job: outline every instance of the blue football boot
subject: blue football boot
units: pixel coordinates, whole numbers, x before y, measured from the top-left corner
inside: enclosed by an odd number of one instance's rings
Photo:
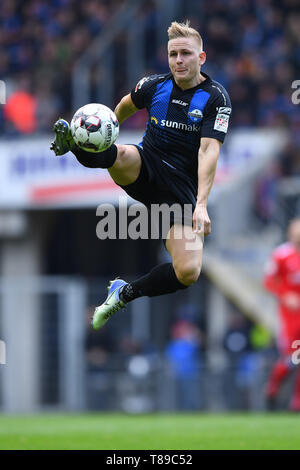
[[[96,308],[93,316],[92,323],[93,329],[97,330],[104,326],[108,319],[119,310],[125,307],[126,303],[119,298],[119,294],[122,287],[129,284],[123,280],[117,278],[109,283],[108,290],[108,295],[104,303]]]

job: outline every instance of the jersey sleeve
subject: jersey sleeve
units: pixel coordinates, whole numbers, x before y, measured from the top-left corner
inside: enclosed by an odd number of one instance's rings
[[[155,86],[158,80],[159,76],[154,75],[152,76],[144,77],[138,82],[136,86],[131,92],[131,98],[135,106],[139,109],[145,108],[151,101],[152,96],[154,92]]]
[[[223,143],[228,130],[229,121],[232,109],[231,102],[228,94],[225,89],[215,85],[212,86],[214,91],[207,104],[204,110],[204,112],[201,130],[201,137],[208,137],[217,139]]]

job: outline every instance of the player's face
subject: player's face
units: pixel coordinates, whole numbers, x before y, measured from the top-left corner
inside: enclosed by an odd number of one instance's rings
[[[189,38],[178,38],[170,40],[168,44],[168,54],[169,66],[172,73],[177,84],[184,89],[193,87],[201,82],[200,69],[202,64],[205,62],[206,56],[205,52],[201,51],[200,45],[196,38],[191,37]]]
[[[294,244],[300,248],[300,220],[295,220],[290,226],[289,228],[288,235],[290,242]]]

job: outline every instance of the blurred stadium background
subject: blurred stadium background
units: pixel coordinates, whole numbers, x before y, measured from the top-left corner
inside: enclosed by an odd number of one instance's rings
[[[298,0],[196,0],[126,0],[47,0],[0,0],[0,78],[6,85],[6,102],[0,109],[0,339],[6,343],[7,365],[0,365],[0,410],[13,413],[49,410],[107,410],[134,413],[157,411],[200,410],[216,411],[264,409],[263,389],[270,366],[276,357],[274,343],[277,327],[275,303],[262,289],[261,282],[264,265],[273,247],[284,240],[287,220],[300,213],[300,119],[299,106],[292,103],[292,82],[300,78],[300,13]],[[117,274],[130,281],[168,256],[159,240],[98,240],[96,236],[96,208],[101,202],[119,203],[120,189],[113,184],[104,170],[95,171],[79,166],[72,154],[56,159],[49,149],[52,125],[60,115],[69,120],[77,108],[89,102],[100,102],[113,108],[124,94],[128,93],[143,76],[168,70],[166,50],[167,28],[174,19],[180,21],[187,18],[202,35],[208,58],[203,70],[226,87],[232,99],[233,111],[230,132],[221,154],[215,186],[211,194],[209,207],[213,231],[206,241],[203,273],[199,282],[187,291],[153,299],[141,298],[115,317],[98,333],[92,331],[88,322],[94,307],[102,300],[108,280]],[[147,117],[142,110],[122,126],[119,143],[139,142]],[[280,407],[286,408],[289,395],[289,383],[282,394]]]

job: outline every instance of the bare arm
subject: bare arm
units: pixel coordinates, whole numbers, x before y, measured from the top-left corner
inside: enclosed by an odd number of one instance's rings
[[[119,122],[119,124],[121,124],[132,115],[139,110],[133,103],[133,102],[130,95],[130,93],[122,98],[120,102],[116,107],[114,111]]]
[[[198,154],[198,190],[196,206],[193,216],[193,230],[198,233],[204,233],[204,235],[208,235],[211,231],[211,222],[207,212],[207,204],[210,191],[213,184],[216,171],[218,157],[220,152],[221,142],[213,138],[201,138],[201,145]]]

